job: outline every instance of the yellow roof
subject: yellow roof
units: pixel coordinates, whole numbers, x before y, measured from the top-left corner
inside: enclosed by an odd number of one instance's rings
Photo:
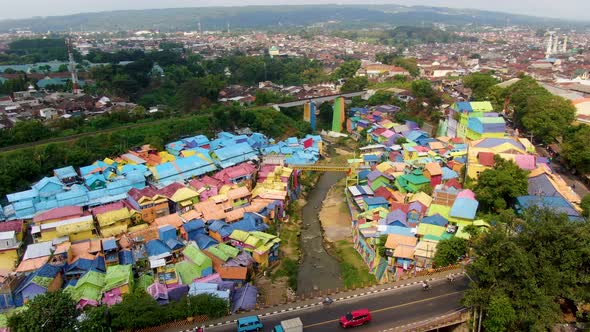
[[[176,202],[180,202],[193,199],[194,198],[199,196],[199,194],[194,190],[190,188],[186,187],[178,189],[176,192],[172,197],[172,201]]]
[[[436,249],[439,241],[430,240],[426,240],[422,239],[417,245],[415,251],[415,256],[421,257],[432,258],[433,258],[436,252]]]
[[[128,228],[126,224],[121,224],[123,225],[116,225],[112,226],[102,227],[101,228],[100,232],[102,237],[109,237],[118,235],[127,232]]]
[[[128,232],[131,233],[146,229],[150,226],[147,224],[141,224],[139,225],[128,227]]]
[[[388,172],[389,170],[393,170],[393,168],[391,164],[387,162],[382,162],[376,166],[376,169],[381,172],[384,173]]]
[[[196,154],[196,151],[192,150],[185,150],[180,153],[184,156],[182,157],[188,157],[192,156]]]
[[[432,197],[427,194],[423,192],[417,192],[419,193],[415,193],[410,199],[410,203],[411,202],[417,201],[428,207],[431,205],[432,201]]]
[[[106,157],[108,158],[104,158],[103,161],[104,162],[109,165],[111,165],[115,163],[115,161],[110,158]]]
[[[56,227],[56,232],[58,236],[64,236],[85,231],[93,230],[94,229],[94,225],[91,219],[90,221],[85,221],[78,223],[59,226]]]
[[[100,226],[102,227],[110,225],[123,220],[130,219],[131,215],[130,211],[125,207],[123,208],[107,212],[100,214],[96,217]]]
[[[161,159],[161,163],[165,163],[168,162],[173,161],[177,158],[175,156],[171,154],[166,151],[162,151],[158,153]]]

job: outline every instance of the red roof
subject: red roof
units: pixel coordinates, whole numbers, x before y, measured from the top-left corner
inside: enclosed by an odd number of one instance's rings
[[[378,187],[374,192],[374,196],[381,197],[388,199],[392,198],[392,196],[391,192],[384,187]]]
[[[128,196],[132,198],[136,201],[137,201],[143,197],[147,197],[151,198],[157,195],[157,191],[153,188],[148,186],[142,189],[132,188],[132,189],[128,191]]]
[[[403,212],[407,214],[409,209],[409,204],[407,204],[396,202],[392,202],[394,203],[391,203],[390,211],[394,211],[398,209],[402,210]]]
[[[490,152],[480,152],[478,155],[478,159],[480,164],[486,166],[493,166],[495,163],[494,157],[494,153]]]
[[[177,182],[174,182],[169,185],[165,187],[158,190],[158,193],[168,198],[170,198],[180,189],[184,188],[186,187],[182,184]]]
[[[388,129],[385,128],[378,128],[376,129],[371,133],[375,135],[380,135]]]
[[[13,231],[17,233],[19,233],[23,231],[23,220],[11,220],[13,221],[1,222],[0,223],[0,232]]]
[[[448,187],[452,187],[458,189],[462,189],[462,185],[460,184],[456,178],[453,178],[451,179],[444,184]]]
[[[76,206],[67,206],[63,207],[55,208],[37,215],[33,218],[33,222],[37,223],[49,220],[64,219],[69,219],[79,217],[83,215],[82,207]]]

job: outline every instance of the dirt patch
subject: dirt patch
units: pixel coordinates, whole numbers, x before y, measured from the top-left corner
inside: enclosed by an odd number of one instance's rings
[[[335,242],[350,237],[351,231],[351,217],[346,204],[344,194],[346,179],[342,179],[335,184],[329,191],[322,205],[319,216],[324,233],[325,240],[329,242]]]
[[[258,288],[260,297],[258,302],[263,305],[275,305],[284,303],[289,300],[294,298],[295,294],[288,286],[287,283],[288,277],[279,277],[272,279],[265,276],[261,276],[256,279],[256,284]]]

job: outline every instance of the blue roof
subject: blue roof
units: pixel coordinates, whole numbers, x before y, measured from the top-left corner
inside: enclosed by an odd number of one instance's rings
[[[152,240],[148,242],[147,242],[146,246],[147,252],[149,257],[155,256],[159,256],[163,254],[170,253],[170,248],[163,242],[159,240]]]
[[[550,196],[561,196],[558,190],[554,187],[549,178],[548,174],[541,174],[534,177],[530,177],[528,180],[528,191],[529,195]]]
[[[123,250],[119,251],[119,263],[122,265],[130,265],[134,263],[133,253],[129,250]]]
[[[106,272],[106,265],[104,256],[100,255],[97,255],[95,259],[92,261],[91,266],[91,270],[93,271],[104,272],[102,273]]]
[[[230,225],[220,220],[212,220],[214,221],[210,221],[208,227],[210,231],[213,231],[218,233],[223,237],[227,237],[233,232],[234,228]]]
[[[379,161],[379,157],[377,155],[369,154],[370,155],[365,155],[363,156],[363,160],[367,162]]]
[[[464,111],[472,112],[473,110],[470,102],[456,102],[455,109],[455,111],[461,112]]]
[[[477,210],[479,204],[477,200],[466,198],[457,198],[454,203],[450,211],[449,216],[454,217],[465,219],[474,219],[476,214]]]
[[[568,216],[570,220],[575,221],[583,221],[583,219],[580,215],[567,200],[560,196],[538,196],[523,196],[517,197],[517,202],[518,210],[521,211],[530,207],[534,206],[542,208],[548,208],[558,213],[564,213]]]
[[[45,177],[31,187],[39,193],[39,196],[46,197],[56,195],[64,190],[64,186],[62,182],[58,178],[54,176],[55,177]]]
[[[210,161],[205,160],[197,155],[184,158],[178,158],[171,162],[163,163],[154,167],[155,171],[155,174],[159,181],[171,181],[182,180],[201,175],[215,170],[218,168]]]
[[[182,225],[182,226],[187,233],[188,233],[199,230],[204,230],[205,225],[202,219],[197,219],[188,222]]]
[[[387,205],[390,203],[384,198],[379,196],[377,197],[365,197],[363,198],[365,203],[368,205]]]
[[[379,226],[379,231],[381,235],[394,234],[398,235],[411,236],[416,236],[414,235],[416,234],[412,233],[412,228],[393,225],[387,225],[383,226]]]
[[[72,166],[67,166],[62,168],[56,169],[54,169],[54,173],[56,177],[60,179],[73,177],[77,177],[78,175],[75,170]]]
[[[249,216],[245,214],[243,219],[238,221],[231,224],[232,229],[235,230],[241,230],[249,232],[252,231],[263,231],[267,229],[268,229],[268,224],[267,226],[264,222]]]
[[[440,226],[445,226],[448,224],[448,220],[439,214],[438,213],[431,216],[425,217],[422,219],[421,223],[430,224]]]
[[[113,250],[118,248],[117,244],[115,239],[107,239],[102,241],[102,246],[103,250]]]
[[[250,160],[257,158],[257,153],[252,148],[249,144],[244,142],[245,143],[239,143],[224,147],[213,151],[215,154],[221,167],[225,168]]]
[[[455,171],[445,166],[446,167],[442,167],[442,180],[447,180],[460,177],[459,176],[459,174]]]
[[[508,143],[519,149],[524,150],[525,150],[525,147],[521,143],[510,138],[485,138],[475,146],[477,147],[488,148],[492,148],[500,145],[506,143]]]
[[[91,186],[94,183],[98,181],[104,184],[106,184],[106,180],[103,174],[97,173],[93,173],[89,175],[87,175],[84,179],[84,181],[87,186]]]
[[[214,239],[207,235],[203,234],[197,234],[194,239],[194,240],[197,244],[198,247],[202,250],[204,250],[214,245],[218,244],[218,242]]]
[[[172,250],[176,250],[180,249],[184,247],[184,244],[180,242],[177,238],[171,238],[166,241],[166,245]]]
[[[14,193],[6,195],[8,201],[12,203],[19,201],[28,200],[32,200],[38,197],[38,192],[34,189],[30,189],[32,190],[28,190]]]
[[[158,229],[159,237],[162,242],[166,242],[170,239],[174,239],[178,237],[177,236],[176,229],[170,225],[164,225]]]

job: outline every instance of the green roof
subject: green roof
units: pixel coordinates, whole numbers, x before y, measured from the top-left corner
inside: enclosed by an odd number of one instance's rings
[[[241,230],[235,230],[230,234],[230,238],[241,242],[245,242],[249,236],[250,235],[248,232]]]
[[[47,289],[51,283],[54,279],[55,278],[51,278],[39,276],[35,276],[31,281],[31,283],[33,283]]]
[[[106,292],[130,283],[133,281],[132,274],[132,265],[114,265],[107,268],[105,279],[105,285],[103,289]]]
[[[206,250],[212,254],[216,257],[224,261],[227,261],[229,258],[229,256],[223,251],[219,249],[214,246],[212,246],[206,249]]]
[[[210,258],[201,252],[201,251],[195,244],[191,244],[187,246],[186,246],[184,250],[182,252],[186,258],[187,258],[193,263],[203,268],[212,266],[212,263]]]
[[[417,230],[417,234],[420,235],[432,235],[437,237],[441,237],[446,231],[446,228],[441,226],[434,225],[432,224],[420,223]]]
[[[175,264],[176,271],[180,278],[182,284],[186,285],[191,284],[193,280],[202,276],[201,269],[197,265],[192,263],[188,261],[183,261]]]
[[[488,124],[492,124],[505,123],[505,121],[503,117],[479,117],[478,119],[481,123]]]
[[[438,213],[439,214],[448,220],[451,208],[450,206],[441,205],[437,204],[431,204],[429,207],[427,215],[430,216],[434,215]]]
[[[409,183],[416,185],[427,184],[425,183],[430,183],[430,180],[422,175],[409,174],[405,174],[401,176],[403,178]]]
[[[240,251],[239,249],[232,246],[228,245],[224,243],[219,243],[216,247],[227,255],[233,258],[234,258],[238,255]]]
[[[474,112],[493,112],[493,107],[490,101],[474,101],[474,102],[470,102],[470,105]]]

